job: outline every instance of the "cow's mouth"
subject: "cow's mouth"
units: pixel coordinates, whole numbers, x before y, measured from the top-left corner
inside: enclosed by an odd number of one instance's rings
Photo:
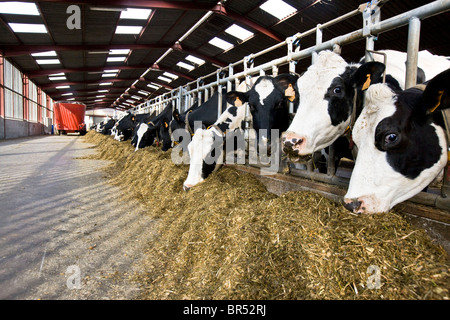
[[[290,162],[303,164],[306,163],[312,159],[312,154],[304,155],[299,155],[296,153],[288,153],[287,156]]]

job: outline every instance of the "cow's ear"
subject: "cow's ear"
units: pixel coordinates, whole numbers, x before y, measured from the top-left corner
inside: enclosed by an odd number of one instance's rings
[[[352,77],[352,85],[356,88],[360,88],[364,91],[372,84],[376,83],[380,83],[382,81],[382,77],[385,69],[385,64],[378,62],[368,62],[360,66],[355,72]]]
[[[274,78],[274,84],[277,89],[283,93],[285,97],[289,97],[287,98],[292,101],[296,99],[297,97],[296,90],[294,89],[297,81],[298,80],[298,76],[297,75],[289,74],[283,74]]]
[[[450,108],[450,69],[449,69],[439,74],[429,81],[424,91],[423,96],[423,106],[426,112],[433,112],[437,110],[441,110],[445,109]]]
[[[173,117],[176,121],[180,121],[180,115],[178,110],[176,108],[173,112]]]
[[[246,93],[235,91],[231,91],[227,93],[226,94],[226,99],[227,103],[231,104],[237,107],[241,106],[246,102],[248,102],[248,96]]]

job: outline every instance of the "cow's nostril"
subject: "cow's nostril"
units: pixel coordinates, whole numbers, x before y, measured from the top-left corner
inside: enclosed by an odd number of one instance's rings
[[[348,210],[354,213],[358,213],[358,209],[359,210],[362,203],[361,201],[355,200],[347,203],[344,203],[344,207]]]
[[[189,186],[183,185],[183,190],[187,192],[188,191],[192,188]]]

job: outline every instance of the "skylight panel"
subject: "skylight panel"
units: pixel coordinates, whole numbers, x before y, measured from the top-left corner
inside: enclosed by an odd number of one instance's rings
[[[53,76],[51,77],[56,76],[65,76],[65,73],[61,72],[61,73],[50,74],[49,76]]]
[[[152,11],[151,9],[143,9],[127,8],[127,10],[121,12],[120,19],[126,19],[143,20],[147,20],[149,17]]]
[[[132,104],[136,102],[136,101],[129,99],[127,99],[126,102],[128,102]]]
[[[134,95],[130,97],[137,100],[141,100],[143,98],[135,95]]]
[[[160,76],[157,78],[161,80],[169,83],[173,81],[173,79],[162,76]]]
[[[264,4],[260,6],[261,9],[281,20],[294,13],[297,12],[297,9],[288,4],[281,0],[269,0],[264,3]]]
[[[141,33],[142,29],[142,27],[140,26],[117,26],[115,34],[126,34],[137,35]]]
[[[41,65],[48,64],[60,64],[60,63],[59,59],[37,59],[36,62]]]
[[[114,84],[111,82],[106,82],[98,84],[101,86],[106,86]]]
[[[97,95],[96,98],[101,98],[106,97],[106,95]]]
[[[107,62],[121,62],[125,61],[126,57],[108,57],[107,60]]]
[[[196,64],[200,66],[201,65],[205,63],[205,60],[201,59],[191,55],[188,55],[185,59]]]
[[[251,32],[250,31],[235,24],[233,24],[233,25],[226,29],[225,32],[241,40],[245,40],[249,38],[255,34]]]
[[[181,62],[181,61],[176,64],[176,65],[180,67],[188,70],[191,71],[194,69],[195,69],[195,67],[191,65],[184,62]]]
[[[115,73],[104,73],[106,74],[102,74],[103,79],[104,78],[111,77],[115,77],[118,75]]]
[[[143,95],[149,95],[150,93],[146,91],[142,90],[140,90],[137,92]]]
[[[69,96],[74,94],[72,93],[63,93],[65,94],[61,94],[61,96]]]
[[[108,70],[104,70],[104,73],[115,73],[119,72],[119,69],[112,69]]]
[[[12,30],[16,33],[47,33],[47,30],[44,24],[37,24],[17,23],[8,23]]]
[[[0,13],[8,14],[33,15],[38,16],[40,15],[38,10],[36,4],[32,3],[16,2],[0,2]]]
[[[62,86],[57,86],[56,89],[67,89],[71,87],[68,85],[64,85]]]
[[[34,57],[52,57],[57,56],[56,51],[45,51],[47,52],[34,53],[30,54]]]
[[[227,50],[233,47],[233,45],[232,44],[217,37],[215,37],[209,41],[209,43],[215,46],[224,50]]]
[[[169,77],[175,80],[176,78],[177,80],[178,76],[168,72],[164,72],[163,75],[164,76]]]

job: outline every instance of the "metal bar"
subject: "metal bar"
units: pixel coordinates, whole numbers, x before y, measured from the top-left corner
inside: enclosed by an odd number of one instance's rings
[[[405,89],[415,86],[417,81],[417,72],[418,56],[420,37],[420,31],[421,23],[420,19],[416,17],[412,17],[409,22],[408,39],[407,50],[406,73],[405,85]]]

